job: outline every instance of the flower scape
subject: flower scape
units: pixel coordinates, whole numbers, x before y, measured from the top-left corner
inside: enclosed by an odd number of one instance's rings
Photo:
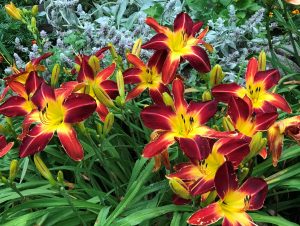
[[[173,24],[164,25],[154,18],[154,8],[144,20],[144,27],[149,27],[153,30],[146,42],[139,36],[123,54],[117,46],[110,42],[90,50],[83,47],[75,50],[67,56],[62,52],[65,47],[45,48],[46,39],[39,34],[37,23],[38,9],[35,5],[30,12],[27,8],[19,8],[12,2],[4,7],[11,19],[26,26],[34,41],[37,51],[25,65],[15,54],[16,61],[10,58],[9,53],[0,42],[0,52],[9,69],[9,73],[4,74],[0,108],[1,119],[0,132],[0,190],[0,221],[5,225],[200,225],[246,226],[270,224],[283,225],[296,225],[300,221],[299,216],[292,217],[285,212],[299,207],[299,177],[300,137],[299,90],[297,102],[287,92],[300,88],[298,81],[283,82],[300,74],[298,70],[286,76],[286,69],[272,67],[275,63],[272,55],[267,57],[268,50],[249,56],[238,72],[235,81],[225,78],[225,70],[213,60],[214,44],[205,41],[210,29],[203,21],[193,20],[187,12],[180,12],[174,16]],[[71,23],[76,20],[72,10],[77,1],[64,1],[70,5],[60,12],[75,33],[77,25]],[[122,18],[117,16],[129,6],[120,1],[115,9],[117,27],[122,26]],[[297,6],[297,1],[280,2],[283,10]],[[298,15],[288,14],[281,18],[289,20]],[[61,1],[47,1],[53,7]],[[110,10],[95,4],[101,12]],[[196,76],[195,86],[190,83],[192,76]],[[278,17],[279,9],[274,8],[274,16]],[[265,2],[268,11],[273,8]],[[83,18],[83,9],[77,8]],[[295,52],[298,47],[291,42]],[[179,1],[171,1],[178,6]],[[270,57],[273,63],[266,61]]]

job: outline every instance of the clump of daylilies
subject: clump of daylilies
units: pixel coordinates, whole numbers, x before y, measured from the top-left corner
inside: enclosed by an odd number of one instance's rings
[[[152,18],[147,18],[146,23],[158,33],[150,41],[141,46],[141,39],[137,41],[132,52],[127,54],[128,67],[124,70],[124,62],[120,62],[113,46],[109,45],[90,56],[80,53],[75,56],[74,67],[70,71],[77,76],[76,80],[58,84],[60,70],[57,64],[53,67],[50,85],[41,76],[48,69],[41,63],[44,59],[51,57],[51,53],[46,53],[28,63],[25,68],[15,69],[15,74],[6,77],[6,87],[3,94],[4,100],[0,107],[0,113],[7,117],[23,117],[22,133],[15,138],[20,140],[19,156],[23,158],[43,151],[52,138],[56,134],[67,154],[75,161],[84,160],[84,152],[73,125],[80,125],[95,112],[104,125],[101,130],[105,135],[113,125],[113,112],[126,107],[126,102],[131,101],[147,90],[154,103],[142,109],[141,118],[145,126],[153,130],[149,143],[145,145],[142,156],[146,158],[155,158],[155,170],[159,169],[162,162],[168,170],[171,164],[169,160],[169,147],[176,144],[186,157],[186,162],[175,165],[173,172],[165,176],[175,194],[173,202],[177,204],[186,204],[201,197],[202,207],[188,219],[188,223],[194,225],[209,225],[223,218],[223,225],[253,225],[252,218],[245,212],[262,208],[268,190],[266,182],[261,178],[252,178],[247,167],[258,154],[265,158],[272,152],[274,167],[278,163],[282,150],[284,134],[300,142],[300,115],[277,121],[278,116],[277,108],[291,114],[291,108],[285,99],[274,91],[273,87],[278,84],[280,77],[279,71],[275,69],[266,70],[266,56],[263,51],[257,59],[253,57],[249,61],[245,75],[245,87],[235,83],[222,84],[224,73],[218,64],[211,69],[207,51],[212,52],[214,48],[203,40],[209,28],[202,29],[203,22],[194,23],[187,13],[180,13],[175,19],[173,29],[162,26]],[[186,60],[199,73],[209,73],[209,89],[202,94],[203,102],[187,101],[185,97],[184,78],[177,74],[179,65]],[[54,183],[40,158],[36,154],[35,163],[43,176]],[[100,63],[107,49],[111,52],[114,62],[104,68],[100,68]],[[7,143],[5,137],[1,135],[1,158],[14,146],[13,142]],[[139,58],[140,48],[155,50],[152,57],[146,62]],[[12,16],[17,19],[22,19],[22,12],[9,10],[14,7],[10,4],[7,8]],[[216,115],[220,106],[219,102],[223,102],[228,110]],[[218,119],[222,120],[222,127],[211,124]],[[125,91],[125,84],[129,89],[133,84],[133,89]]]

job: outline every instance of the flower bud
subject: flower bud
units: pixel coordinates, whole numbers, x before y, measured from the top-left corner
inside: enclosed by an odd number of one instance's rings
[[[34,5],[31,10],[33,16],[36,16],[38,13],[39,12],[38,5]]]
[[[117,106],[122,108],[123,106],[124,108],[125,102],[125,98],[120,97],[122,96],[117,96],[115,100]]]
[[[52,87],[56,87],[56,86],[58,82],[60,70],[60,65],[56,63],[53,68],[52,71],[51,78],[51,82],[50,82]]]
[[[103,129],[103,135],[105,136],[109,133],[112,128],[114,121],[114,114],[110,112],[110,114],[109,112],[105,118]]]
[[[60,184],[64,184],[64,176],[62,171],[60,170],[59,169],[57,176],[57,180]]]
[[[210,91],[206,90],[202,95],[202,100],[203,102],[212,100],[212,97]]]
[[[173,192],[180,197],[184,199],[190,199],[191,197],[191,196],[186,185],[181,179],[177,178],[170,178],[169,181],[169,185]]]
[[[109,42],[108,47],[111,47],[109,49],[111,54],[114,59],[118,59],[118,55],[114,46],[111,42],[110,44]]]
[[[210,73],[210,86],[213,87],[217,85],[221,84],[222,81],[225,75],[224,74],[220,65],[219,66],[218,64],[214,66]]]
[[[259,67],[258,70],[261,71],[265,71],[266,69],[266,54],[264,50],[262,50],[259,55],[258,62]]]
[[[38,154],[35,154],[34,157],[34,162],[36,167],[43,177],[49,181],[52,186],[56,185],[56,182],[53,177],[51,173],[47,167]]]
[[[14,5],[14,3],[10,2],[10,4],[5,5],[5,9],[8,14],[13,18],[17,20],[22,20],[22,14],[21,10]]]
[[[227,117],[223,117],[222,120],[223,127],[225,130],[226,131],[234,131],[235,129],[231,119],[229,116],[225,116]]]
[[[94,92],[96,97],[101,104],[102,102],[105,106],[110,107],[115,107],[113,102],[106,92],[103,90],[98,86],[94,86],[93,89]]]
[[[99,123],[97,123],[96,126],[96,128],[98,135],[102,135],[103,133],[103,126]]]
[[[139,57],[141,51],[142,39],[140,38],[136,40],[133,46],[131,53]]]
[[[36,19],[37,18],[33,17],[31,19],[31,26],[34,31],[36,28]]]
[[[121,70],[118,70],[116,77],[117,83],[118,88],[120,96],[124,99],[125,99],[125,91],[124,82],[124,78],[122,73]]]
[[[94,55],[93,55],[89,58],[88,63],[89,65],[92,69],[95,75],[96,74],[100,71],[100,62],[98,58]]]
[[[172,107],[173,110],[174,108],[174,103],[173,99],[170,95],[169,93],[165,92],[162,94],[163,102],[164,102],[166,106],[168,106]]]
[[[17,174],[18,168],[18,160],[15,159],[11,161],[10,165],[9,178],[10,182],[14,181],[15,178]]]
[[[251,142],[250,143],[250,153],[251,157],[253,157],[257,155],[266,145],[267,141],[267,139],[262,137],[262,132],[257,132],[252,138]]]

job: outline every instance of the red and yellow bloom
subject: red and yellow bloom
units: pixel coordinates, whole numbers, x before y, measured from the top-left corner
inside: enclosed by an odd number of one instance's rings
[[[228,114],[231,120],[234,127],[237,131],[245,136],[249,137],[253,137],[258,131],[266,131],[276,120],[278,116],[277,112],[259,113],[255,114],[251,104],[250,100],[246,97],[242,99],[238,97],[231,97],[228,106]]]
[[[72,127],[72,123],[77,123],[82,121],[89,117],[96,109],[96,104],[93,98],[86,94],[72,93],[72,89],[62,89],[62,88],[54,90],[44,83],[43,82],[37,91],[36,91],[31,100],[37,106],[37,110],[35,110],[24,120],[27,120],[27,125],[33,122],[37,123],[26,135],[23,139],[20,148],[20,157],[25,157],[36,153],[43,150],[48,143],[52,138],[55,132],[57,132],[58,137],[63,147],[67,153],[72,159],[77,161],[83,159],[83,150],[81,145],[77,138],[76,132]]]
[[[127,101],[132,99],[136,97],[142,93],[146,89],[148,89],[151,97],[157,103],[163,103],[162,93],[168,92],[168,88],[163,84],[161,75],[163,63],[166,56],[166,51],[156,51],[150,59],[146,66],[138,57],[133,54],[127,54],[127,58],[130,63],[134,65],[134,67],[128,69],[123,73],[124,79],[125,84],[137,84],[133,90],[129,92],[126,98]]]
[[[149,158],[153,157],[161,153],[177,141],[179,142],[181,148],[190,159],[202,160],[208,156],[209,152],[207,148],[202,146],[202,137],[217,138],[228,136],[230,133],[216,131],[204,125],[214,115],[217,110],[217,102],[213,101],[201,102],[190,102],[188,105],[184,97],[184,86],[182,81],[178,79],[174,79],[172,89],[174,100],[174,106],[158,105],[147,106],[141,113],[142,120],[147,127],[157,131],[158,137],[146,145],[143,152],[143,156]]]
[[[215,179],[215,187],[220,200],[207,206],[207,207],[201,209],[196,212],[189,218],[187,222],[192,225],[209,225],[214,223],[223,218],[222,226],[233,226],[237,225],[250,226],[254,225],[254,224],[250,216],[245,212],[248,210],[257,210],[262,208],[268,190],[267,183],[263,179],[257,178],[249,178],[238,188],[238,181],[235,174],[233,165],[229,162],[225,162],[217,171]]]
[[[272,154],[273,164],[275,166],[277,166],[279,158],[280,158],[282,152],[284,135],[286,135],[292,138],[300,144],[300,116],[294,116],[274,123],[268,130],[268,142],[269,150]]]
[[[168,179],[173,178],[179,178],[180,180],[185,182],[191,195],[193,196],[203,194],[213,189],[214,187],[214,179],[217,171],[220,166],[226,161],[231,161],[236,169],[240,163],[243,159],[249,152],[249,143],[248,143],[242,139],[227,138],[223,138],[214,143],[211,151],[208,150],[210,153],[206,159],[193,163],[192,162],[188,163],[180,164],[174,168],[176,168],[176,172],[166,176]],[[203,142],[209,142],[204,138]],[[209,145],[206,146],[210,149]]]
[[[291,113],[291,109],[287,102],[283,97],[278,94],[267,91],[277,84],[280,78],[279,70],[274,69],[263,71],[258,71],[259,66],[256,58],[250,59],[248,64],[245,78],[246,80],[246,88],[242,87],[235,83],[227,84],[221,84],[213,88],[212,91],[213,96],[219,101],[228,102],[232,96],[243,98],[246,96],[251,100],[254,109],[256,113],[261,112],[269,112],[276,111],[276,108],[279,108],[284,111]]]
[[[80,61],[77,55],[77,60],[80,64],[78,67],[79,70],[78,73],[77,81],[73,81],[62,84],[62,88],[70,88],[74,90],[74,92],[80,93],[84,93],[89,95],[95,99],[97,103],[97,108],[96,110],[101,120],[104,121],[107,114],[108,114],[108,110],[105,105],[106,103],[104,99],[103,100],[96,97],[96,91],[101,92],[105,96],[106,100],[111,101],[118,95],[118,91],[117,84],[113,81],[108,79],[114,72],[116,64],[114,63],[100,71],[100,66],[96,56],[80,56]]]
[[[166,84],[170,83],[175,77],[176,70],[178,67],[182,58],[188,61],[191,65],[195,69],[200,72],[205,73],[209,72],[211,68],[207,53],[197,44],[202,44],[206,47],[211,50],[213,48],[202,40],[208,31],[208,28],[204,29],[196,38],[195,36],[199,31],[204,23],[202,22],[194,23],[187,13],[179,13],[174,22],[174,29],[173,31],[166,27],[159,25],[155,19],[151,18],[146,18],[146,23],[154,29],[158,33],[148,42],[143,45],[142,48],[146,49],[163,50],[167,51],[167,56],[162,69],[162,81]]]

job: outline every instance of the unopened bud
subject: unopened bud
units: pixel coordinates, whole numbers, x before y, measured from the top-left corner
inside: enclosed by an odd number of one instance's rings
[[[98,58],[94,55],[93,55],[89,58],[88,63],[89,65],[92,69],[95,75],[96,74],[100,71],[100,63]]]
[[[117,96],[115,100],[117,106],[122,108],[123,107],[124,107],[126,101],[124,100],[126,99],[120,96]]]
[[[21,10],[14,5],[14,3],[10,2],[10,4],[5,5],[5,9],[8,14],[13,18],[17,20],[22,20],[22,14]]]
[[[262,50],[259,55],[258,62],[258,66],[259,66],[258,70],[261,71],[265,71],[266,69],[266,54],[264,50]]]
[[[60,170],[59,169],[57,176],[57,180],[60,184],[64,184],[64,176],[62,171]]]
[[[121,70],[118,70],[116,77],[117,81],[117,84],[120,96],[125,99],[125,91],[124,82],[124,78],[122,73]]]
[[[173,99],[170,95],[169,93],[165,92],[162,94],[163,99],[163,103],[164,102],[166,106],[168,106],[172,107],[173,110],[174,108],[174,103]]]
[[[11,161],[10,165],[9,178],[10,182],[14,181],[15,178],[17,174],[18,168],[18,160],[15,160],[15,159]]]
[[[36,167],[43,177],[49,181],[52,186],[56,185],[56,182],[53,177],[51,173],[47,167],[38,154],[35,154],[34,157],[34,162]]]
[[[110,114],[109,112],[105,118],[103,129],[103,135],[105,136],[109,133],[112,128],[114,121],[114,114],[110,112]]]
[[[170,178],[169,181],[169,185],[173,192],[180,197],[184,199],[190,199],[191,197],[191,196],[188,190],[186,185],[181,179],[177,178]]]
[[[52,70],[51,78],[51,82],[50,82],[52,87],[56,87],[56,86],[58,82],[60,70],[60,66],[59,64],[55,64]]]
[[[252,155],[251,157],[255,156],[266,146],[267,140],[267,139],[262,137],[262,132],[257,132],[252,138],[252,139],[250,143],[250,154]]]
[[[100,137],[103,133],[103,126],[99,123],[96,124],[96,129],[99,136],[100,134]]]
[[[110,107],[115,107],[113,102],[106,92],[103,90],[98,86],[94,86],[93,89],[94,92],[96,97],[101,104],[102,102],[105,106]]]
[[[202,95],[202,100],[203,102],[212,100],[212,97],[210,91],[206,90]]]
[[[38,13],[39,12],[38,5],[34,5],[31,10],[33,16],[36,16]]]
[[[222,81],[224,77],[224,74],[220,65],[219,66],[218,64],[214,66],[210,73],[210,86],[213,87],[217,85],[221,84]]]
[[[31,19],[31,27],[34,29],[36,29],[36,19],[37,18],[33,17]]]
[[[235,129],[232,121],[230,117],[228,116],[226,116],[222,118],[222,121],[223,127],[225,130],[226,131],[234,131]]]
[[[139,56],[141,51],[142,39],[140,38],[136,40],[133,46],[131,53],[137,56]]]
[[[110,44],[109,42],[108,47],[111,47],[109,49],[111,54],[114,59],[117,59],[118,57],[118,55],[114,46],[111,42]]]

